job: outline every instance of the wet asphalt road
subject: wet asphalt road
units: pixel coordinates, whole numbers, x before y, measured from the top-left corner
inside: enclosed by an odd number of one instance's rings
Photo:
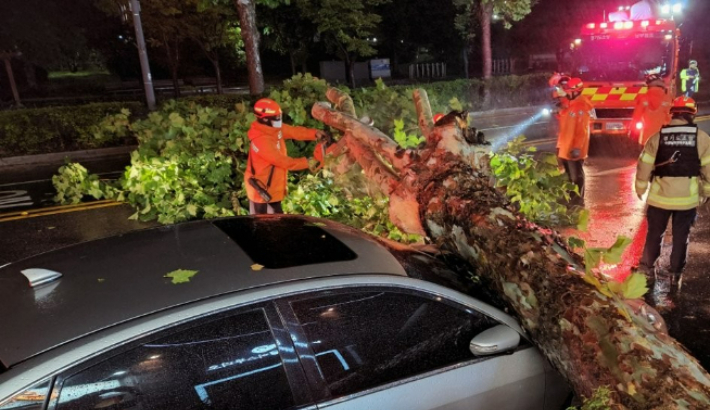
[[[608,275],[622,279],[639,259],[645,242],[646,225],[644,216],[645,204],[637,199],[633,190],[636,160],[633,156],[621,157],[591,157],[585,165],[587,176],[586,204],[592,216],[588,232],[564,232],[576,235],[586,240],[590,246],[599,247],[611,246],[619,234],[633,238],[633,243],[626,252],[623,262],[618,266],[607,266],[603,269]],[[151,227],[158,224],[131,221],[127,219],[134,211],[125,204],[98,209],[94,209],[6,221],[0,220],[0,265],[73,244]],[[682,293],[672,300],[673,307],[660,309],[669,326],[671,334],[679,340],[699,359],[706,369],[710,369],[710,277],[710,215],[709,208],[703,208],[691,236],[689,262],[684,276]],[[521,131],[533,139],[545,139],[552,135],[551,125],[538,119],[531,119],[532,126],[522,130],[511,127],[497,127],[494,121],[482,124],[481,129],[489,125],[492,129],[486,130],[487,137],[502,146],[502,141]],[[670,231],[663,249],[662,263],[666,265],[670,249]],[[555,142],[547,141],[538,145],[540,150],[553,151]],[[699,124],[706,132],[710,131],[710,121]]]

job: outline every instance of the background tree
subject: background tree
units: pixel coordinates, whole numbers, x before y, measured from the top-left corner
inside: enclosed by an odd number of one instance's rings
[[[317,33],[315,26],[312,22],[303,18],[299,10],[295,4],[290,4],[271,9],[260,18],[263,29],[264,46],[280,54],[289,56],[292,75],[296,74],[299,66],[303,73],[308,72],[307,64],[311,46]]]
[[[220,53],[226,49],[235,54],[239,53],[239,46],[243,46],[240,36],[240,30],[234,9],[223,4],[207,5],[200,0],[185,0],[196,12],[189,15],[189,28],[188,35],[199,47],[214,67],[218,95],[222,93],[222,73],[220,61]]]
[[[531,8],[538,0],[453,0],[454,4],[463,9],[461,16],[465,22],[463,24],[459,18],[458,26],[466,37],[471,38],[471,34],[475,27],[480,27],[481,33],[481,42],[483,73],[483,78],[488,79],[492,77],[491,25],[494,20],[502,22],[506,28],[510,28],[513,22],[520,21],[531,12]]]
[[[375,55],[376,51],[370,38],[374,35],[381,20],[381,16],[373,11],[376,7],[390,0],[352,0],[348,1],[328,0],[296,0],[303,16],[315,24],[317,31],[321,36],[330,52],[336,54],[346,62],[351,87],[356,88],[354,71],[355,63],[359,57],[367,57]]]

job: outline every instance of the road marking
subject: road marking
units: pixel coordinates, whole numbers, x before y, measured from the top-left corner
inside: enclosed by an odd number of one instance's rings
[[[22,212],[16,212],[0,214],[0,223],[23,219],[61,214],[75,212],[111,207],[124,204],[122,202],[110,201],[97,201],[92,203],[61,206],[49,208],[42,208],[30,210]]]
[[[14,208],[19,207],[25,206],[29,206],[33,205],[32,198],[29,196],[27,191],[21,190],[14,190],[10,191],[0,191],[0,209]]]

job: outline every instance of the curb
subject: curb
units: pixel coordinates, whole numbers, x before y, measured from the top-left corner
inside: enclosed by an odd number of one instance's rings
[[[138,147],[135,144],[130,146],[116,147],[56,153],[20,156],[0,158],[0,167],[6,167],[30,165],[48,165],[66,162],[64,160],[75,161],[122,155],[130,153]]]

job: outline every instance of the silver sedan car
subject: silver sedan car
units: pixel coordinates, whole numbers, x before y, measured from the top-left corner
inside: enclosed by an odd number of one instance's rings
[[[488,304],[437,282],[408,276],[403,264],[390,250],[368,236],[340,225],[310,218],[282,216],[232,218],[175,225],[72,246],[0,268],[0,409],[64,410],[113,409],[177,410],[198,409],[274,410],[287,409],[377,409],[390,410],[467,409],[522,410],[561,409],[572,391],[530,341],[514,319]]]

